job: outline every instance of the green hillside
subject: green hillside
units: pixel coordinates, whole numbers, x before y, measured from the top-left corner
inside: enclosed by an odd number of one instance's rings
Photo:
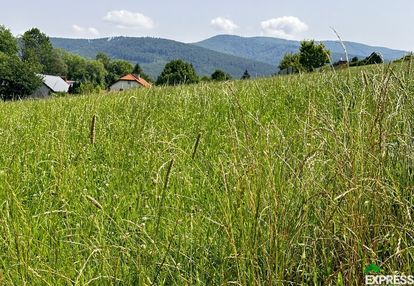
[[[300,42],[267,37],[257,37],[247,38],[229,35],[219,35],[195,44],[188,44],[164,39],[147,37],[143,38],[119,37],[90,40],[82,39],[50,38],[55,48],[61,48],[70,52],[91,58],[95,57],[98,52],[104,52],[113,58],[126,60],[135,63],[139,63],[150,76],[155,79],[160,74],[166,63],[172,60],[181,59],[192,63],[200,75],[211,75],[216,69],[220,69],[230,74],[235,78],[240,78],[246,68],[252,76],[268,76],[274,74],[280,61],[286,53],[298,52]],[[350,58],[356,56],[362,59],[368,56],[375,51],[380,52],[386,61],[398,59],[404,56],[407,52],[378,47],[374,47],[352,42],[345,42]],[[332,51],[332,57],[334,62],[346,56],[340,43],[333,41],[325,41],[326,47]]]
[[[414,227],[412,221],[414,205],[414,125],[414,64],[403,63],[393,66],[373,66],[365,70],[305,74],[265,79],[171,87],[157,87],[120,93],[106,93],[84,96],[0,103],[0,285],[364,285],[364,268],[371,264],[379,265],[382,273],[412,273],[414,266]],[[91,121],[95,115],[96,121],[91,129]]]
[[[117,37],[93,40],[79,39],[50,38],[52,43],[56,48],[61,48],[70,52],[84,56],[94,58],[98,52],[103,52],[114,58],[126,60],[136,63],[140,63],[143,68],[151,77],[155,78],[160,74],[166,63],[172,60],[179,59],[192,63],[197,71],[201,75],[211,75],[216,69],[220,69],[230,74],[236,78],[240,78],[246,68],[252,76],[268,76],[275,73],[277,69],[275,65],[268,64],[252,60],[224,54],[189,44],[182,43],[170,40],[146,37],[146,38]]]
[[[300,45],[299,41],[288,40],[266,37],[242,37],[231,35],[219,35],[194,44],[196,45],[216,51],[236,56],[250,59],[270,64],[277,65],[286,53],[296,53],[299,49]],[[377,52],[381,53],[386,61],[394,60],[403,57],[406,53],[405,51],[395,50],[382,47],[374,47],[358,43],[350,42],[344,42],[350,58],[356,56],[362,59],[368,56],[373,52]],[[332,52],[332,57],[334,61],[341,59],[346,57],[342,46],[339,42],[333,41],[324,41],[325,46]]]

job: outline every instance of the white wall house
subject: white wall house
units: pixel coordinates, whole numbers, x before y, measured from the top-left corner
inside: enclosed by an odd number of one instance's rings
[[[152,85],[142,78],[138,76],[136,76],[132,74],[128,74],[120,79],[110,86],[110,91],[120,91],[127,90],[135,88],[139,88],[143,87],[145,88],[152,87],[150,86]]]
[[[142,87],[142,85],[135,81],[131,81],[119,80],[112,85],[110,86],[110,90],[113,91],[119,91]]]

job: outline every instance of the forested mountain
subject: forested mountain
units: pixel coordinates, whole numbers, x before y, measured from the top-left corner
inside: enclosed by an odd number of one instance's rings
[[[166,63],[172,60],[179,59],[192,63],[199,75],[210,75],[217,69],[223,70],[238,79],[246,69],[253,76],[268,76],[278,71],[277,67],[280,61],[286,53],[297,53],[301,42],[267,37],[253,37],[249,38],[230,35],[219,35],[197,43],[188,44],[165,39],[145,37],[141,38],[125,37],[120,37],[97,39],[92,40],[82,39],[51,38],[52,44],[56,47],[90,58],[94,58],[98,52],[103,52],[114,58],[126,60],[132,63],[139,63],[148,74],[155,79],[161,72]],[[374,47],[352,42],[344,42],[350,58],[355,56],[361,59],[367,57],[373,52],[380,52],[386,61],[398,59],[404,56],[407,52],[380,47]],[[335,41],[324,41],[325,46],[332,52],[333,62],[346,57],[341,44]]]
[[[83,39],[50,38],[54,47],[61,48],[70,52],[91,58],[94,58],[98,52],[103,52],[114,58],[123,59],[135,63],[139,63],[147,74],[155,79],[160,74],[166,63],[172,60],[179,59],[192,63],[199,75],[210,75],[217,69],[223,70],[236,78],[240,78],[246,68],[252,76],[265,76],[273,74],[277,71],[276,65],[269,64],[226,54],[210,50],[205,48],[170,40],[155,38],[148,38],[115,37],[113,38],[107,38],[91,40]]]
[[[194,44],[195,45],[216,51],[229,54],[235,56],[246,58],[270,64],[277,65],[286,53],[296,53],[299,49],[300,45],[299,41],[286,40],[282,39],[266,37],[243,37],[231,35],[219,35]],[[364,58],[368,56],[373,52],[378,52],[383,55],[384,60],[388,61],[398,59],[404,56],[407,52],[381,47],[375,47],[353,42],[344,42],[350,59],[355,56],[360,58]],[[333,60],[336,61],[341,58],[345,59],[345,54],[342,45],[336,41],[324,41],[325,46],[331,51]]]

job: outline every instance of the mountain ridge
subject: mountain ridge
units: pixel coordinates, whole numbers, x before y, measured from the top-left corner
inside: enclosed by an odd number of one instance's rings
[[[294,53],[298,51],[300,46],[300,41],[268,37],[244,37],[233,35],[227,35],[217,35],[193,44],[202,47],[236,56],[252,59],[263,62],[273,61],[277,65],[286,53]],[[342,43],[346,46],[349,58],[357,57],[361,58],[369,56],[372,52],[377,52],[381,53],[386,61],[394,60],[402,57],[408,53],[407,51],[399,50],[378,46],[372,46],[350,41],[345,41]],[[343,58],[347,57],[340,41],[327,40],[325,41],[317,41],[324,43],[327,48],[331,50],[333,62]]]
[[[165,64],[172,60],[179,59],[192,63],[198,73],[202,76],[210,76],[216,69],[220,69],[239,79],[246,69],[253,76],[270,76],[278,71],[277,66],[285,54],[298,52],[300,45],[300,41],[289,40],[269,37],[244,37],[232,35],[218,35],[195,43],[185,43],[168,39],[149,37],[128,37],[122,36],[94,39],[73,39],[50,37],[51,41],[54,47],[87,57],[94,58],[98,52],[103,52],[116,59],[121,59],[140,64],[146,73],[155,79],[161,72]],[[347,47],[349,59],[356,56],[360,59],[367,57],[373,52],[380,52],[386,61],[391,61],[403,57],[408,52],[377,46],[371,46],[354,42],[346,41],[342,43]],[[346,57],[341,43],[337,41],[322,41],[331,52],[332,60],[337,61]]]
[[[165,64],[172,60],[181,59],[192,63],[195,68],[200,75],[210,75],[217,69],[223,70],[235,77],[240,77],[247,68],[252,76],[269,76],[277,70],[276,66],[253,60],[225,54],[194,45],[160,38],[142,37],[137,38],[120,36],[121,37],[93,39],[80,39],[50,38],[52,45],[56,48],[60,48],[76,54],[90,58],[94,58],[98,52],[103,52],[116,59],[121,59],[140,64],[146,73],[155,79],[161,72]]]

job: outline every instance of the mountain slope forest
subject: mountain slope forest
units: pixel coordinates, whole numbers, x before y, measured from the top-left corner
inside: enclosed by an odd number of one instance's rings
[[[216,51],[236,56],[250,59],[266,63],[279,63],[285,54],[298,52],[300,45],[299,41],[288,40],[268,37],[242,37],[231,35],[219,35],[194,44],[195,45]],[[356,57],[362,59],[374,52],[380,53],[383,57],[385,61],[389,61],[398,59],[404,56],[408,52],[381,47],[375,47],[353,42],[344,42],[350,59]],[[331,55],[334,62],[346,58],[343,47],[339,41],[323,41],[324,45],[331,51]]]
[[[115,38],[95,39],[96,40],[77,39],[49,38],[55,48],[61,48],[70,52],[81,55],[86,57],[93,58],[100,52],[104,52],[113,58],[121,59],[140,64],[146,73],[155,79],[160,74],[166,63],[172,60],[179,59],[192,63],[198,74],[209,76],[217,69],[223,70],[235,78],[240,78],[245,70],[247,69],[252,76],[268,76],[276,72],[277,69],[275,63],[265,63],[221,53],[193,45],[170,40],[146,37],[144,38],[116,37]]]

